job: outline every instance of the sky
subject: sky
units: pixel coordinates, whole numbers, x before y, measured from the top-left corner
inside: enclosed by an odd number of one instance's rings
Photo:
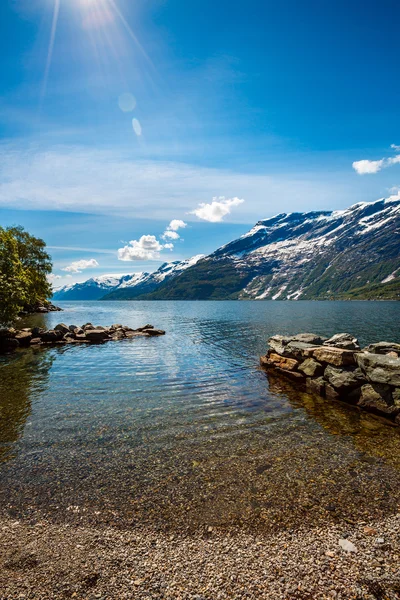
[[[0,9],[0,226],[19,224],[45,240],[53,260],[53,284],[59,287],[106,273],[130,273],[155,270],[161,263],[211,251],[246,232],[256,221],[283,212],[341,209],[354,204],[400,193],[400,79],[398,75],[398,31],[400,4],[394,0],[246,0],[1,0]]]

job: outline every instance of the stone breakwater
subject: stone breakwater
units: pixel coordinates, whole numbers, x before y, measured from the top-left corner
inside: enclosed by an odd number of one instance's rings
[[[329,399],[340,400],[385,417],[400,425],[400,344],[385,342],[378,342],[361,349],[357,339],[350,334],[337,334],[328,339],[314,334],[302,333],[294,336],[275,335],[268,340],[269,348],[266,355],[261,357],[260,362],[262,367],[291,379],[306,387],[307,391]]]
[[[129,338],[142,336],[149,337],[164,335],[165,331],[156,328],[152,325],[148,324],[142,327],[135,329],[119,324],[114,324],[109,327],[95,326],[89,322],[82,326],[68,325],[60,323],[50,330],[46,330],[38,327],[18,330],[11,328],[6,328],[0,329],[0,353],[11,352],[21,347],[26,348],[32,346],[68,344],[78,343],[79,344],[97,344],[109,341],[117,341]]]

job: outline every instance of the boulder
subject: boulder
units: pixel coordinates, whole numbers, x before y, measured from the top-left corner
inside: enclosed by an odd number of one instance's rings
[[[27,347],[30,345],[33,335],[32,337],[32,332],[29,328],[29,330],[22,330],[16,333],[15,338],[17,340],[18,340],[20,346],[23,347]]]
[[[33,339],[32,337],[30,344],[31,346],[36,345],[40,345],[42,340],[41,339],[40,337],[34,337]]]
[[[393,389],[392,390],[392,396],[393,402],[396,407],[400,408],[400,388],[395,388]]]
[[[338,400],[340,399],[340,395],[338,391],[332,386],[328,383],[326,383],[325,386],[325,397],[331,400]]]
[[[71,333],[75,333],[77,331],[75,330],[81,329],[78,326],[74,325],[69,325],[69,330]]]
[[[113,332],[112,331],[111,338],[112,340],[117,341],[125,338],[126,336],[125,332],[122,330],[117,330]]]
[[[293,339],[294,338],[285,336],[279,335],[275,335],[268,339],[268,343],[271,349],[273,350],[278,354],[285,355],[285,352],[287,344],[291,341],[293,341]]]
[[[303,343],[314,345],[312,346],[322,345],[326,338],[321,337],[316,334],[310,333],[301,333],[294,336],[292,340],[299,342],[305,342]]]
[[[60,323],[55,326],[54,330],[57,331],[61,332],[64,335],[70,331],[68,326],[63,323]]]
[[[150,324],[146,324],[145,326],[141,327],[138,328],[137,331],[142,331],[150,329],[154,329],[154,326]]]
[[[96,328],[90,323],[88,323],[84,325],[83,324],[82,329],[85,331],[93,330]]]
[[[399,388],[400,384],[400,358],[391,357],[384,355],[363,352],[356,355],[356,359],[358,364],[367,377],[370,382],[376,383],[389,384]]]
[[[42,341],[48,343],[54,343],[62,339],[63,335],[61,331],[49,330],[43,332],[40,336]]]
[[[318,377],[323,374],[324,368],[321,364],[312,358],[307,358],[298,368],[298,370],[304,373],[308,377]]]
[[[343,394],[353,388],[360,387],[367,382],[367,381],[360,368],[352,369],[341,369],[328,365],[325,370],[324,377],[329,383],[333,387]]]
[[[165,331],[164,330],[156,329],[152,327],[152,328],[147,329],[143,330],[143,332],[150,336],[160,336],[165,335]]]
[[[85,331],[84,333],[82,329],[80,333],[75,333],[74,339],[81,342],[88,341],[86,337]]]
[[[313,377],[307,377],[306,382],[306,388],[309,393],[313,393],[322,396],[324,396],[325,392],[325,387],[326,383],[323,377],[311,378]]]
[[[276,353],[272,353],[269,355],[269,359],[275,366],[285,370],[291,371],[295,371],[299,364],[297,360],[291,358],[283,357]]]
[[[299,359],[310,356],[316,347],[314,344],[298,341],[291,341],[286,345],[285,350],[285,356],[293,357]]]
[[[363,349],[363,351],[375,354],[379,354],[386,355],[390,353],[395,353],[398,357],[400,354],[400,344],[388,342],[382,341],[384,342],[379,342],[374,344],[370,344],[370,345]]]
[[[354,355],[352,351],[335,347],[329,347],[324,345],[319,347],[312,351],[313,357],[318,361],[323,363],[327,363],[336,366],[346,366],[355,364]]]
[[[122,325],[120,324],[113,324],[110,328],[111,330],[115,330],[122,329]]]
[[[390,386],[384,384],[374,383],[367,383],[361,387],[361,395],[357,405],[388,415],[396,414],[400,412],[400,406],[396,406],[393,401],[391,390]]]
[[[267,356],[261,356],[260,359],[260,365],[263,367],[267,368],[274,365],[273,364],[269,359],[269,356],[265,355]]]
[[[0,328],[0,338],[11,338],[15,337],[16,333],[16,330],[13,328],[2,327],[4,328]]]
[[[336,334],[322,343],[326,346],[333,347],[350,350],[360,350],[360,346],[358,342],[357,338],[348,333],[339,333],[341,334]]]
[[[32,334],[34,338],[40,337],[45,331],[45,329],[38,327],[34,327],[32,330]]]
[[[102,342],[109,337],[106,331],[98,329],[89,329],[85,330],[85,338],[91,342],[98,343]]]

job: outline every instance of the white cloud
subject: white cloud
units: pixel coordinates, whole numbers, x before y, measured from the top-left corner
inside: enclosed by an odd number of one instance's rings
[[[175,219],[173,219],[167,227],[166,230],[161,237],[165,240],[171,239],[176,240],[180,238],[180,236],[177,232],[180,228],[184,228],[188,225],[183,220]]]
[[[65,271],[71,273],[80,273],[84,270],[91,267],[95,267],[99,266],[99,263],[94,259],[91,259],[87,260],[81,260],[72,262],[70,265],[60,270]]]
[[[60,279],[61,279],[61,276],[52,273],[47,275],[47,280],[50,282]]]
[[[352,165],[353,169],[360,175],[368,174],[372,174],[376,173],[382,169],[384,165],[384,159],[374,161],[366,160],[362,160],[353,162]]]
[[[187,227],[187,223],[186,223],[182,220],[177,219],[173,219],[170,223],[167,228],[167,230],[172,231],[177,231],[181,228],[183,228]]]
[[[355,187],[351,180],[346,181],[347,174],[306,171],[302,169],[288,171],[287,165],[282,172],[272,173],[233,169],[211,168],[179,162],[160,160],[147,160],[124,149],[105,150],[71,145],[42,147],[27,140],[0,143],[0,207],[22,210],[40,210],[63,211],[140,218],[169,221],[175,214],[187,214],[203,199],[224,194],[228,199],[236,196],[252,199],[246,203],[246,213],[235,219],[248,224],[275,212],[278,197],[281,210],[287,211],[327,209],[338,206],[338,198],[351,197],[354,202],[365,200],[365,193],[379,194],[378,189]]]
[[[199,218],[211,222],[221,222],[226,215],[230,214],[232,208],[241,204],[245,201],[236,197],[227,200],[223,195],[219,197],[214,197],[211,203],[207,204],[205,203],[200,203],[198,208],[191,212],[190,214],[195,214]]]
[[[400,154],[393,157],[385,158],[378,160],[370,161],[372,160],[362,160],[353,162],[352,165],[353,169],[360,175],[369,174],[374,174],[385,168],[392,166],[392,165],[400,163]],[[394,145],[396,144],[391,144],[391,148],[395,150],[400,150],[400,146]]]
[[[138,240],[133,240],[129,242],[129,244],[118,250],[118,259],[122,261],[133,261],[158,260],[160,257],[160,252],[164,249],[173,250],[173,243],[161,244],[154,235],[144,235]]]
[[[176,240],[180,238],[180,235],[175,231],[171,231],[167,230],[163,233],[162,238],[165,239],[172,239]]]

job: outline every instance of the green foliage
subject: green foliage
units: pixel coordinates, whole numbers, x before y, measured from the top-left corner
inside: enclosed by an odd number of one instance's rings
[[[51,294],[51,286],[48,282],[46,275],[51,272],[52,265],[50,257],[45,250],[45,244],[42,240],[30,235],[21,227],[13,227],[5,229],[0,227],[0,323],[7,324],[13,322],[22,309],[28,309],[46,301]]]

